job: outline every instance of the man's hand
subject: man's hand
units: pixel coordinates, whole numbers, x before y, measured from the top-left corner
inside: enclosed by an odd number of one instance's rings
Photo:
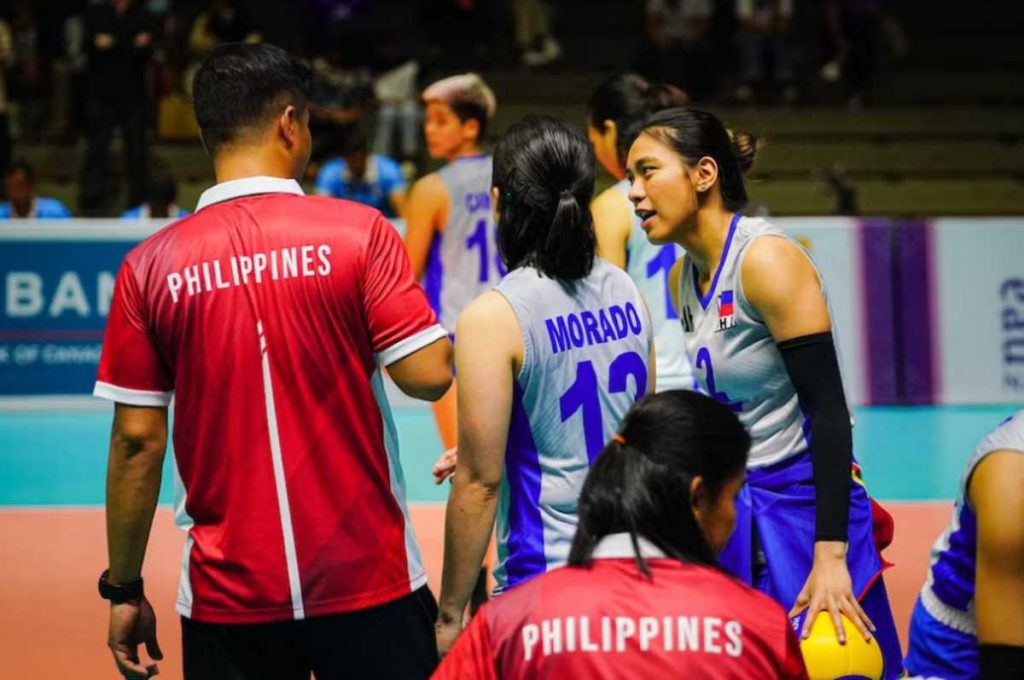
[[[104,33],[95,34],[94,41],[95,47],[100,50],[106,50],[111,48],[114,43],[114,39],[112,35]]]
[[[148,655],[154,661],[162,660],[163,656],[156,638],[156,620],[154,611],[147,599],[143,596],[139,601],[120,604],[111,604],[108,643],[119,671],[124,677],[133,680],[149,678],[159,674],[159,669],[155,663],[143,664],[139,658],[138,644],[144,644]]]

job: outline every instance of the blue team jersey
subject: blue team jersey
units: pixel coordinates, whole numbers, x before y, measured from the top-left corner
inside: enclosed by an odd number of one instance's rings
[[[652,324],[640,291],[624,271],[598,258],[590,274],[570,287],[539,274],[537,270],[526,266],[510,272],[496,288],[515,312],[524,347],[524,363],[515,381],[504,474],[496,519],[498,563],[494,572],[498,592],[565,563],[577,523],[577,502],[588,468],[618,427],[629,407],[647,391],[653,335]]]
[[[65,205],[60,201],[54,198],[38,197],[33,200],[33,204],[29,215],[24,219],[68,219],[72,217],[71,213]],[[12,214],[12,208],[10,202],[4,202],[0,204],[0,219],[7,219],[18,218]]]
[[[396,216],[390,201],[391,194],[406,189],[406,182],[399,163],[393,159],[379,154],[370,154],[367,159],[367,166],[363,177],[355,180],[349,172],[346,161],[340,158],[329,161],[321,167],[316,180],[316,190],[318,194],[349,200],[372,206],[388,216]]]
[[[492,288],[506,272],[496,245],[496,229],[491,201],[492,157],[485,155],[457,158],[438,171],[448,196],[448,217],[443,229],[434,235],[423,277],[423,287],[443,327],[453,334],[458,314],[472,301]]]
[[[121,215],[121,219],[148,219],[152,217],[149,204],[142,204],[124,211]],[[180,218],[190,215],[189,211],[172,204],[168,211],[172,218]]]
[[[978,646],[974,599],[975,595],[977,539],[977,516],[968,501],[970,480],[973,473],[984,458],[995,451],[1012,451],[1024,454],[1024,411],[1019,411],[984,439],[969,459],[962,477],[950,524],[933,546],[929,573],[912,616],[906,665],[908,670],[915,675],[945,677],[975,677],[978,672]]]

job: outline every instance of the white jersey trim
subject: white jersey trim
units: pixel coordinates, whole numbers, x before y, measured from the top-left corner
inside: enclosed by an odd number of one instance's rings
[[[371,375],[371,387],[382,419],[384,434],[384,445],[387,457],[390,487],[391,492],[402,513],[404,522],[404,540],[407,564],[407,573],[411,591],[415,591],[427,583],[427,575],[415,534],[407,502],[404,477],[401,465],[397,432],[392,416],[380,369]]]
[[[389,347],[376,354],[376,359],[379,365],[386,367],[436,341],[448,336],[448,332],[438,323],[424,330],[398,341]]]
[[[948,627],[968,635],[977,636],[977,629],[975,617],[973,612],[967,612],[953,608],[941,601],[932,590],[932,578],[930,572],[928,580],[921,593],[921,602],[925,610],[934,618]]]
[[[595,547],[592,553],[592,559],[611,559],[634,558],[636,554],[629,533],[617,533],[604,536]],[[665,558],[666,556],[663,551],[643,536],[637,536],[637,542],[642,558]]]
[[[177,464],[176,457],[172,461],[174,493],[174,518],[176,526],[186,532],[186,538],[183,548],[176,612],[187,618],[191,618],[193,603],[193,593],[190,577],[190,559],[194,541],[191,532],[194,522],[185,509],[187,494]]]
[[[277,177],[261,176],[254,176],[220,183],[205,190],[200,197],[196,207],[197,211],[214,204],[244,196],[260,194],[279,193],[298,195],[305,195],[303,190],[296,180]]]
[[[172,399],[173,391],[162,392],[127,388],[100,381],[96,381],[93,392],[94,396],[112,401],[134,406],[157,407],[169,405]]]
[[[297,621],[305,617],[301,584],[297,560],[297,554],[290,512],[290,508],[279,435],[268,351],[262,321],[258,321],[257,328],[259,337],[263,378],[267,422],[272,461],[284,542],[284,548],[294,617]]]

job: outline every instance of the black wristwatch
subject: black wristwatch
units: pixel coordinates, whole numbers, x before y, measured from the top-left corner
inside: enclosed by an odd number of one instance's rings
[[[144,594],[143,585],[143,579],[141,578],[134,582],[125,584],[111,584],[108,579],[109,577],[109,568],[101,574],[98,584],[99,593],[101,597],[115,604],[122,604],[127,602],[136,601],[142,598]]]

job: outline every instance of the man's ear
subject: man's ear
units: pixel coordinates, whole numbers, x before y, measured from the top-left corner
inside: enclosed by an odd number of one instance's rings
[[[288,105],[279,118],[278,124],[280,133],[285,140],[292,146],[296,145],[299,141],[301,123],[300,118],[300,113],[294,105]]]

